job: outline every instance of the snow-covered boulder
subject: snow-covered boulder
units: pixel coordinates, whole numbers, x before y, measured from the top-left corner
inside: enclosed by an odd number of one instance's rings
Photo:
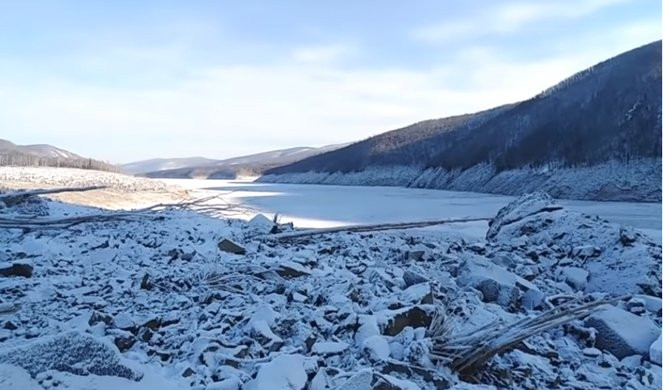
[[[659,334],[658,338],[652,343],[649,349],[649,360],[659,365],[663,364],[662,363],[662,341],[661,334]]]
[[[315,354],[322,355],[324,356],[341,354],[342,353],[349,348],[348,344],[344,342],[324,341],[320,341],[315,343],[312,347],[312,352]]]
[[[499,211],[497,215],[491,222],[486,236],[491,246],[497,249],[540,264],[540,272],[532,282],[541,286],[554,279],[563,272],[566,277],[562,279],[576,289],[588,292],[603,292],[615,295],[632,294],[644,294],[654,296],[661,296],[661,246],[639,232],[629,232],[628,240],[624,240],[624,228],[594,216],[564,210],[545,194],[541,192],[522,196]],[[524,241],[527,245],[520,247],[512,245],[514,241]],[[574,268],[579,268],[587,272],[586,285],[585,284],[585,273]],[[568,267],[564,271],[560,267]],[[538,248],[533,252],[532,247]]]
[[[586,286],[588,281],[589,273],[585,270],[581,268],[577,267],[562,267],[562,274],[564,275],[566,283],[570,286],[576,290],[583,290]]]
[[[304,390],[308,379],[306,371],[304,367],[304,356],[295,354],[293,355],[280,355],[262,366],[259,370],[255,380],[250,388],[253,390]]]
[[[655,340],[660,337],[661,331],[652,320],[646,317],[641,317],[614,306],[609,305],[592,315],[585,321],[587,326],[592,327],[597,330],[596,343],[596,347],[602,350],[610,352],[619,359],[635,354],[646,355],[650,352],[650,347]]]
[[[121,377],[132,380],[138,380],[143,376],[122,363],[117,350],[111,345],[88,334],[76,332],[66,332],[59,335],[44,337],[26,345],[0,350],[0,363],[18,366],[24,369],[33,377],[42,372],[49,370],[55,370],[68,372],[78,375],[104,375]]]
[[[530,216],[538,214],[546,213],[560,209],[562,207],[555,204],[553,199],[547,194],[543,192],[535,192],[530,194],[526,194],[499,210],[497,215],[489,223],[489,228],[486,236],[488,240],[494,239],[500,232],[503,227],[511,224]]]
[[[362,344],[362,349],[366,354],[372,361],[385,361],[389,359],[390,353],[390,347],[389,343],[385,337],[380,335],[375,335],[365,339]]]
[[[274,232],[275,224],[273,221],[262,214],[258,214],[248,221],[249,229],[253,232],[259,234],[268,234]]]
[[[372,390],[373,388],[371,384],[373,380],[373,372],[366,370],[358,373],[354,375],[348,379],[339,386],[334,389],[336,390]]]
[[[484,302],[495,302],[506,308],[514,307],[522,303],[527,308],[531,309],[540,305],[544,295],[534,284],[503,268],[482,258],[472,258],[467,260],[459,266],[457,278],[457,282],[462,286],[471,286],[482,292]]]
[[[12,365],[0,364],[0,388],[3,389],[37,390],[43,390],[43,387],[39,385],[39,383],[33,379],[27,371],[20,367]]]

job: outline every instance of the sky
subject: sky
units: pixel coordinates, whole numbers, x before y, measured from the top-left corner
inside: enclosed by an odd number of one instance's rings
[[[117,163],[153,158],[199,156],[222,158],[297,146],[317,146],[355,141],[419,121],[482,110],[530,97],[585,68],[623,52],[661,38],[661,2],[657,0],[479,0],[457,1],[423,0],[248,1],[0,0],[0,137],[19,144],[48,143],[87,156]]]

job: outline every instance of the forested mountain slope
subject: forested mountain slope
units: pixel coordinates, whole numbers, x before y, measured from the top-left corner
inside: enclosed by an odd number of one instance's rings
[[[397,185],[516,194],[535,189],[545,189],[559,196],[576,198],[654,200],[660,199],[661,103],[661,41],[657,41],[622,54],[576,74],[553,87],[528,100],[481,112],[422,122],[376,136],[341,149],[268,171],[262,181],[312,182],[334,184],[354,184],[358,181],[384,185]]]

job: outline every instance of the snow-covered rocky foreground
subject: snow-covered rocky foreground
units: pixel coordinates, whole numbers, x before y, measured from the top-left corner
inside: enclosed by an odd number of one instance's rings
[[[661,388],[661,246],[629,227],[612,224],[597,217],[564,210],[543,193],[524,196],[501,210],[490,224],[485,241],[470,242],[438,231],[345,232],[278,240],[271,232],[280,229],[261,216],[249,221],[212,218],[192,211],[171,209],[53,229],[36,227],[36,221],[92,214],[110,216],[113,212],[39,199],[0,209],[0,304],[0,389],[129,389],[176,388],[269,390],[378,389],[385,390],[501,388],[645,389]],[[536,320],[528,320],[557,307],[570,307],[612,297],[622,297],[587,316],[547,330],[531,329]],[[474,351],[489,351],[478,363],[460,368],[464,357]],[[7,228],[20,217],[30,217],[30,228]],[[523,340],[512,337],[518,329],[535,334]],[[508,345],[491,352],[494,343],[507,340]]]

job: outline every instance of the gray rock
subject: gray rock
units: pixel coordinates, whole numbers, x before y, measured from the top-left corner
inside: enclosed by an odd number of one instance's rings
[[[135,320],[127,313],[123,312],[116,315],[113,319],[113,324],[116,328],[129,331],[137,329],[137,324]]]
[[[585,322],[587,326],[595,328],[598,332],[596,338],[596,347],[602,350],[610,352],[619,359],[632,355],[648,355],[651,344],[661,335],[661,330],[648,318],[635,315],[629,312],[614,306],[608,305],[603,309],[590,316]]]
[[[407,254],[407,259],[409,260],[416,261],[420,261],[424,260],[424,256],[426,255],[426,251],[422,250],[416,250],[412,251],[408,251]]]
[[[567,284],[576,290],[582,290],[586,287],[589,276],[589,272],[581,268],[575,267],[565,267],[561,269],[561,271],[565,279],[564,279]]]
[[[638,294],[633,297],[644,301],[646,310],[652,313],[660,315],[662,307],[662,301],[660,297],[653,296],[641,294]]]
[[[28,278],[32,276],[33,270],[32,265],[25,263],[15,262],[11,264],[0,264],[0,276],[8,277],[13,276],[18,276]]]
[[[659,334],[658,338],[652,343],[649,349],[649,359],[660,366],[662,363],[662,341],[661,334]]]
[[[562,209],[562,207],[555,204],[553,199],[549,195],[544,192],[536,192],[524,195],[510,203],[499,211],[495,218],[489,221],[489,228],[486,235],[488,241],[495,239],[503,227],[525,218],[536,214],[550,212]]]
[[[235,243],[227,239],[222,239],[218,244],[218,248],[222,251],[239,255],[242,255],[246,254],[246,250],[242,247]]]
[[[277,225],[273,221],[262,214],[258,214],[248,221],[249,228],[256,233],[263,234],[276,233]]]
[[[457,282],[461,285],[471,286],[479,290],[482,293],[484,302],[495,302],[506,308],[514,307],[523,302],[529,309],[534,308],[540,305],[543,299],[544,295],[534,284],[505,269],[482,258],[476,258],[467,260],[459,266]],[[521,298],[526,297],[524,301]]]
[[[621,244],[625,246],[631,246],[637,239],[636,233],[632,228],[622,227],[621,227],[619,232]]]
[[[413,272],[409,270],[405,270],[407,271],[404,271],[403,278],[405,285],[406,288],[416,284],[423,283],[428,281],[428,279],[421,275],[417,273]]]
[[[304,266],[298,263],[290,261],[285,261],[279,265],[275,271],[282,277],[288,279],[296,278],[304,276],[307,276],[311,274],[311,270]]]
[[[428,328],[432,321],[432,317],[428,312],[417,306],[396,310],[393,316],[389,321],[383,332],[389,336],[397,336],[404,328],[409,327],[415,328],[422,327]]]
[[[583,350],[583,354],[588,357],[596,358],[600,356],[601,356],[601,352],[599,349],[595,348],[584,348]]]
[[[582,259],[585,259],[598,256],[601,254],[601,249],[592,245],[584,245],[578,246],[573,248],[572,253],[574,257],[578,257]]]
[[[362,371],[354,375],[337,387],[336,386],[335,390],[369,390],[373,389],[372,383],[373,381],[373,373],[369,371]]]
[[[16,306],[12,303],[10,302],[3,302],[5,303],[0,303],[0,313],[7,313],[12,312],[16,310]]]
[[[635,297],[631,299],[626,303],[626,307],[629,312],[636,314],[642,314],[646,312],[646,305],[644,300],[639,298]]]
[[[137,381],[142,378],[142,374],[121,363],[117,349],[99,339],[85,333],[73,332],[66,332],[58,335],[40,338],[31,343],[17,347],[0,350],[0,362],[21,367],[33,377],[45,371],[52,370],[67,372],[77,375],[86,375],[115,376]]]
[[[133,335],[129,334],[121,336],[118,336],[114,338],[114,343],[120,352],[125,352],[129,350],[135,344],[136,340],[136,339]]]

